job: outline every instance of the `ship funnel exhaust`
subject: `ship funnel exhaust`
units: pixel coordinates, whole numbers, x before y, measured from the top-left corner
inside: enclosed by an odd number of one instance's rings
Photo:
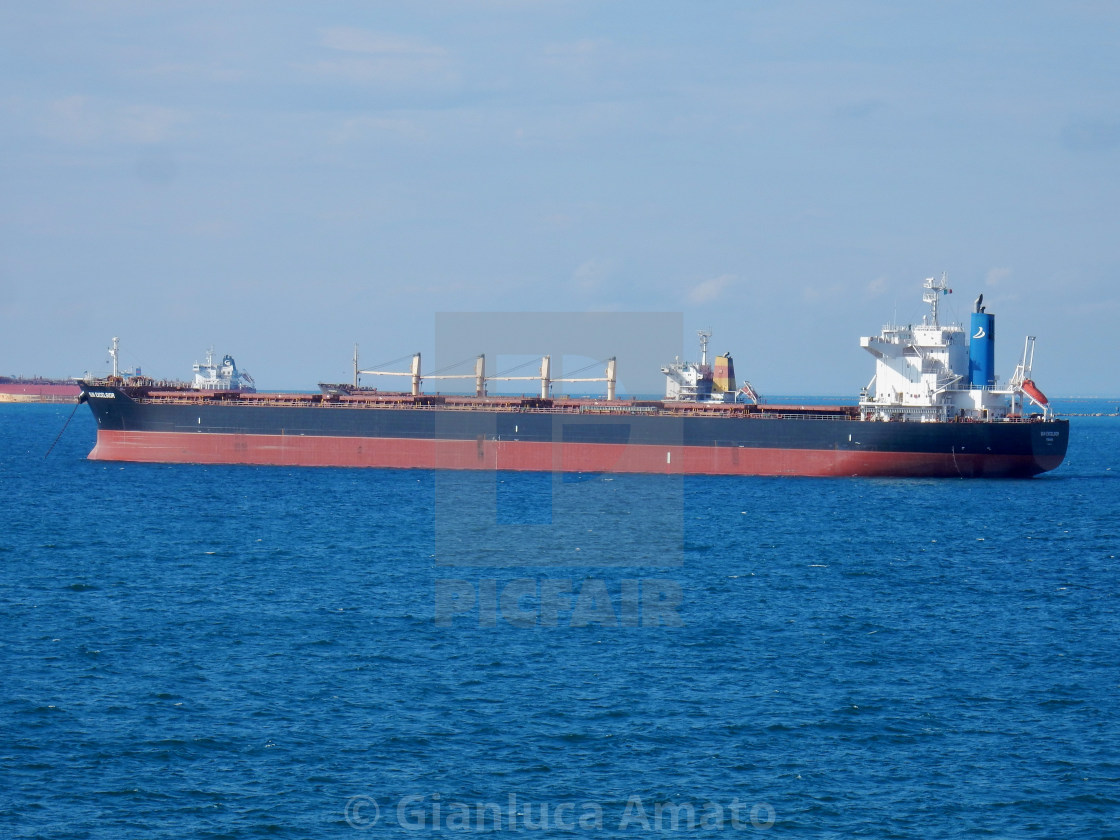
[[[971,314],[969,349],[969,380],[972,388],[991,388],[995,386],[996,380],[995,372],[994,315],[981,311],[976,311]],[[978,306],[977,310],[984,310],[983,306]]]
[[[734,362],[729,352],[715,358],[714,365],[712,390],[716,393],[734,393],[737,389],[734,370]]]

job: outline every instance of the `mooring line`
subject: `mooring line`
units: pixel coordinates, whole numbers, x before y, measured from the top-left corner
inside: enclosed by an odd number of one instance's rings
[[[84,401],[80,399],[76,402],[73,410],[60,431],[44,455],[44,459],[47,458],[65,431],[76,412],[82,403]]]

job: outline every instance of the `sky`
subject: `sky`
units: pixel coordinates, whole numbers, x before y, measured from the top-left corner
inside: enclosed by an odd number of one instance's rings
[[[713,352],[733,352],[737,372],[764,394],[856,395],[874,371],[858,337],[922,317],[922,280],[946,272],[955,293],[943,303],[942,316],[966,321],[977,293],[998,320],[997,373],[1009,377],[1028,333],[1038,337],[1033,379],[1050,395],[1120,395],[1120,6],[1111,2],[961,2],[453,0],[322,2],[41,0],[0,4],[0,374],[64,376],[107,370],[107,345],[119,335],[122,361],[156,377],[185,378],[209,348],[232,354],[263,388],[314,389],[319,381],[349,381],[355,342],[365,366],[419,352],[435,360],[439,314],[509,312],[510,323],[529,323],[540,313],[663,313],[684,329],[669,341],[695,357],[695,330],[711,329]]]

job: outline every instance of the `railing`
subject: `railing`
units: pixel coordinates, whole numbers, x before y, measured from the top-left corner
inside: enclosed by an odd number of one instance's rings
[[[757,420],[780,419],[841,420],[859,419],[857,415],[841,411],[832,413],[815,411],[795,412],[760,411],[750,406],[739,407],[727,403],[727,407],[707,406],[669,408],[650,406],[622,406],[575,404],[571,405],[557,404],[550,407],[527,406],[511,403],[474,404],[468,403],[414,403],[406,401],[350,401],[323,399],[314,394],[279,397],[272,395],[265,397],[242,396],[235,399],[219,399],[189,396],[130,397],[140,405],[170,405],[270,407],[292,407],[337,410],[395,410],[455,412],[462,411],[532,414],[645,417],[649,416],[735,418]]]
[[[974,418],[918,419],[903,417],[877,417],[864,420],[859,413],[806,411],[802,412],[780,412],[728,409],[715,407],[675,408],[569,405],[555,405],[551,407],[536,407],[502,403],[476,405],[463,403],[431,403],[344,401],[320,399],[318,395],[309,394],[290,398],[239,398],[235,400],[192,397],[131,397],[136,403],[146,405],[244,406],[264,407],[275,406],[338,410],[394,410],[454,412],[463,411],[486,411],[498,413],[632,417],[659,416],[689,418],[736,418],[746,420],[794,420],[927,423],[1032,423],[1044,421],[1042,416],[992,418],[988,421]]]

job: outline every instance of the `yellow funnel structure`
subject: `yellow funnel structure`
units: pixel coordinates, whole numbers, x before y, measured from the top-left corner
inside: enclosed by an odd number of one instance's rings
[[[712,391],[718,393],[733,392],[737,389],[735,378],[733,360],[728,352],[714,359]]]

